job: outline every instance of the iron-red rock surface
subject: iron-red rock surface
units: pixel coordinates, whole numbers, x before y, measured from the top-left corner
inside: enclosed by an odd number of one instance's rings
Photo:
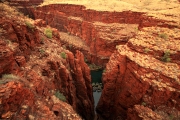
[[[1,119],[58,119],[66,120],[69,119],[80,119],[84,118],[88,120],[92,120],[94,117],[94,102],[92,94],[92,90],[90,72],[89,67],[85,63],[83,54],[79,51],[77,51],[75,56],[67,50],[61,47],[60,38],[60,34],[56,29],[48,27],[41,21],[34,21],[24,16],[12,8],[11,8],[6,5],[1,3],[0,6],[2,10],[0,14],[0,35],[1,33],[0,44],[1,53],[0,56],[0,76],[2,77],[0,81],[1,83],[0,91],[1,95],[1,105],[4,107],[1,107],[0,114]],[[47,36],[46,32],[47,28],[52,34],[52,38]],[[63,95],[66,102],[59,101]],[[58,96],[60,92],[62,96]],[[75,113],[77,112],[80,116]]]
[[[116,49],[116,45],[125,44],[128,40],[136,35],[138,29],[142,29],[143,27],[158,26],[172,28],[177,27],[177,19],[172,21],[166,16],[170,16],[172,12],[167,13],[165,14],[161,13],[157,13],[156,9],[158,9],[156,5],[153,10],[153,6],[150,10],[150,6],[143,2],[138,2],[138,0],[133,3],[133,1],[108,1],[99,2],[101,1],[89,1],[89,4],[82,0],[78,1],[72,1],[74,2],[68,1],[44,1],[43,5],[37,7],[28,9],[32,15],[34,19],[41,19],[45,20],[47,24],[58,29],[60,31],[66,32],[70,35],[79,37],[83,41],[88,45],[88,51],[85,46],[81,46],[81,49],[87,52],[83,52],[90,62],[103,65],[106,64],[110,56],[114,51]],[[177,18],[178,14],[174,14],[172,16]],[[167,3],[161,1],[163,6]],[[174,1],[173,5],[178,3]],[[113,3],[116,7],[112,7]],[[140,7],[144,7],[144,9],[140,9]],[[153,5],[156,4],[153,0]],[[165,16],[166,17],[162,19],[160,18]],[[176,5],[175,8],[179,9]],[[70,4],[64,4],[68,2]],[[161,9],[165,9],[164,7]],[[65,41],[68,42],[68,40]]]
[[[100,100],[96,109],[98,113],[106,119],[126,119],[129,114],[127,114],[128,109],[132,109],[134,110],[133,106],[138,105],[143,105],[150,109],[154,111],[163,106],[172,109],[176,111],[180,111],[180,98],[179,100],[180,92],[179,94],[180,86],[180,69],[179,60],[180,56],[179,52],[180,50],[180,46],[179,33],[180,29],[176,28],[172,29],[157,27],[146,27],[137,33],[137,37],[130,39],[126,45],[122,45],[116,46],[117,50],[111,57],[106,67],[106,71],[103,75],[103,80],[104,88]],[[140,114],[140,110],[139,112],[137,120],[144,118]],[[178,116],[172,112],[174,118],[179,119],[179,114]],[[161,37],[160,34],[165,34],[168,38]],[[161,109],[163,113],[170,114],[165,111]],[[157,34],[157,31],[161,31],[161,33]],[[129,119],[133,119],[133,117],[129,117]],[[142,109],[140,108],[134,107],[138,109]],[[179,57],[172,57],[177,56]]]

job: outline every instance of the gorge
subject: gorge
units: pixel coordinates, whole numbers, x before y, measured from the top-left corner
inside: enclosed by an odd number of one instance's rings
[[[28,119],[33,120],[37,119],[68,120],[72,119],[77,120],[83,119],[88,120],[151,120],[180,120],[180,18],[180,2],[176,0],[169,1],[163,0],[153,0],[148,3],[144,0],[138,0],[132,1],[122,0],[86,1],[82,0],[76,1],[54,1],[40,0],[18,1],[11,0],[9,3],[1,3],[0,24],[0,77],[1,75],[0,83],[0,119]],[[97,78],[102,80],[103,87],[99,102],[94,101],[93,94],[92,80]],[[100,70],[99,76],[93,77],[93,70]],[[21,13],[16,10],[17,8]]]

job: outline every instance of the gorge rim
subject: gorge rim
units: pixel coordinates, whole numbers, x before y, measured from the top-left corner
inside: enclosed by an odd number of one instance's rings
[[[17,9],[23,13],[21,20],[27,17],[23,25],[15,22],[20,18],[7,17],[2,15],[8,12],[3,8],[4,13],[1,13],[1,18],[0,26],[2,30],[1,35],[2,42],[1,49],[6,51],[2,52],[0,65],[1,65],[0,73],[3,83],[0,92],[1,96],[9,95],[11,97],[2,97],[2,108],[0,111],[2,120],[8,117],[14,119],[24,118],[33,119],[42,119],[42,116],[50,116],[46,119],[71,119],[100,120],[180,120],[180,18],[180,4],[178,0],[154,0],[150,1],[142,0],[106,0],[102,1],[68,0],[54,0],[50,1],[46,0],[40,0],[18,1],[12,0],[8,2],[6,1],[0,3],[2,7],[11,5]],[[17,102],[17,99],[20,99],[18,95],[23,95],[23,99]],[[96,101],[93,97],[93,94],[98,94]],[[8,92],[17,87],[16,92]],[[28,93],[28,97],[23,93],[24,89]],[[5,75],[17,75],[18,77],[11,77]],[[61,98],[59,103],[55,98]],[[9,49],[14,45],[13,50]],[[6,58],[10,62],[5,62]],[[6,42],[7,46],[3,47]],[[19,82],[16,83],[17,78]],[[16,106],[21,105],[21,107]]]

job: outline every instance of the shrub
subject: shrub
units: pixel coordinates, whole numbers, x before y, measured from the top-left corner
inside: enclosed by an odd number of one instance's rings
[[[40,50],[39,48],[39,52],[42,54],[46,53],[45,52],[45,50],[41,48]]]
[[[163,57],[160,59],[165,62],[170,62],[171,60],[170,56],[170,52],[169,51],[165,51]]]
[[[103,68],[101,67],[103,66],[99,66],[93,63],[92,64],[88,64],[88,65],[90,69],[91,70],[95,70]]]
[[[12,74],[4,74],[3,76],[2,74],[2,79],[0,79],[0,84],[3,84],[13,80],[16,80],[21,79],[19,77]]]
[[[44,32],[46,36],[47,37],[51,39],[52,37],[52,30],[49,28],[45,29],[45,32]]]
[[[170,114],[169,116],[169,120],[173,120],[174,118],[173,114]]]
[[[146,106],[146,103],[144,102],[142,102],[141,105]]]
[[[65,52],[61,52],[60,54],[63,59],[66,59],[66,53]]]
[[[160,32],[159,37],[165,40],[169,39],[168,38],[168,35],[165,33],[161,33]]]
[[[151,50],[149,48],[145,48],[144,51],[146,53],[147,53]]]
[[[56,97],[60,100],[65,102],[66,101],[66,97],[61,93],[60,93],[58,90],[55,94]]]
[[[33,29],[34,27],[29,21],[25,21],[25,23],[28,28]]]
[[[12,74],[4,74],[3,76],[2,74],[2,79],[19,79],[19,77]]]

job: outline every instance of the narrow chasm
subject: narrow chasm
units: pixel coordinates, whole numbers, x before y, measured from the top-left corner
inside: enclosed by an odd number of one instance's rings
[[[156,6],[157,3],[145,4],[136,0],[127,2],[124,0],[114,0],[113,7],[102,2],[90,5],[83,3],[79,5],[66,2],[61,3],[47,2],[47,0],[31,0],[24,2],[15,1],[8,4],[17,8],[29,18],[16,23],[10,22],[6,22],[6,19],[14,18],[7,15],[4,18],[0,12],[0,25],[3,29],[0,31],[3,36],[2,48],[2,50],[6,50],[0,57],[2,60],[10,59],[7,64],[0,63],[4,68],[0,72],[1,80],[5,79],[4,86],[9,86],[12,90],[14,86],[21,87],[20,91],[12,92],[16,97],[16,94],[23,94],[22,100],[17,105],[21,105],[24,98],[31,101],[20,107],[10,112],[10,105],[5,106],[6,110],[1,116],[5,118],[14,114],[14,111],[22,111],[21,109],[27,109],[30,111],[25,117],[26,110],[24,110],[17,118],[24,116],[24,118],[29,117],[28,119],[40,119],[41,116],[49,117],[49,119],[71,119],[84,120],[140,120],[144,119],[165,120],[179,120],[180,106],[180,102],[179,98],[180,94],[180,27],[179,23],[180,9],[179,3],[175,0],[167,5],[167,1],[158,1],[163,7]],[[4,79],[2,74],[13,73],[22,76],[17,78],[13,76],[11,79],[19,79],[23,82],[16,82],[6,85],[9,81],[6,75]],[[10,98],[3,97],[2,104],[9,104]],[[23,84],[25,78],[30,85],[24,88]],[[103,5],[102,9],[94,7],[96,4]],[[29,97],[23,93],[24,89],[28,92]],[[10,94],[8,90],[2,95]],[[10,30],[6,29],[10,26],[14,26]],[[30,2],[38,1],[34,5]],[[38,108],[38,115],[34,111]],[[15,22],[18,18],[11,20]],[[59,102],[56,98],[61,98]],[[3,90],[0,89],[0,95]],[[30,89],[34,90],[33,94]],[[7,44],[4,48],[3,44]],[[14,48],[9,48],[14,45]],[[8,33],[5,34],[4,30]],[[10,13],[15,10],[11,10]]]
[[[96,107],[98,102],[100,98],[103,87],[102,80],[102,76],[103,70],[101,69],[97,69],[99,70],[91,70],[91,78],[92,80],[93,94],[95,106]]]

